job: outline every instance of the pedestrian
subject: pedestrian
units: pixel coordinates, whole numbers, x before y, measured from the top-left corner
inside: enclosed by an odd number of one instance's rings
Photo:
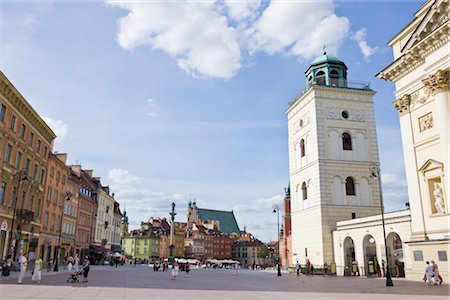
[[[427,284],[429,285],[433,285],[432,279],[433,275],[433,267],[428,260],[427,262],[426,260],[426,265],[427,265],[425,270],[424,281],[429,283]]]
[[[300,270],[301,268],[299,263],[297,260],[295,268],[296,268],[297,277],[298,276],[300,276]]]
[[[74,260],[72,256],[70,256],[67,258],[68,264],[68,269],[69,273],[71,273],[74,266]]]
[[[6,260],[3,265],[2,270],[1,276],[7,277],[10,276],[10,272],[12,263],[11,255],[8,255],[6,259]]]
[[[236,263],[234,265],[234,271],[233,275],[237,276],[238,274],[239,265],[240,264]]]
[[[52,268],[52,260],[50,257],[47,263],[47,272],[50,272]]]
[[[74,265],[75,271],[78,272],[79,270],[79,265],[80,261],[78,256],[76,255],[75,254]]]
[[[311,262],[310,269],[310,274],[311,276],[314,275],[314,267],[312,263]]]
[[[434,262],[436,261],[431,261],[431,262],[433,269],[434,284],[437,285],[443,284],[442,283],[442,278],[440,274],[439,275],[438,265]]]
[[[43,264],[42,259],[41,259],[39,254],[38,254],[35,261],[35,264],[32,277],[32,281],[39,283],[40,283],[41,279],[41,275],[42,265]]]
[[[306,275],[310,275],[311,267],[311,263],[308,258],[306,265]]]
[[[115,260],[115,266],[117,269],[118,265],[118,261],[119,261],[117,257]]]
[[[326,262],[325,261],[323,268],[323,275],[326,276],[327,276],[328,267]]]
[[[134,265],[136,268],[137,262],[137,258],[134,258]]]
[[[27,267],[27,258],[21,253],[18,260],[20,267],[20,271],[18,279],[18,283],[21,284],[23,283],[23,279],[25,275]]]
[[[172,265],[171,276],[171,280],[176,280],[176,279],[178,275],[178,273],[179,267],[177,262],[176,262]]]
[[[189,277],[190,270],[190,266],[188,262],[185,267],[186,277]]]
[[[86,255],[82,266],[83,272],[83,282],[88,282],[88,275],[90,268],[90,263],[88,255],[87,257]]]

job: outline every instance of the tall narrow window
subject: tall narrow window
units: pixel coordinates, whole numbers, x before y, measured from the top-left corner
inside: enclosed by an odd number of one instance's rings
[[[37,152],[39,155],[41,148],[41,141],[39,138],[37,145]]]
[[[12,148],[13,147],[9,144],[8,143],[5,155],[5,159],[4,160],[9,163],[11,158]]]
[[[15,206],[16,196],[17,191],[16,187],[13,187],[11,194],[10,201],[9,207],[10,206],[12,208],[16,207]]]
[[[29,210],[32,211],[33,211],[34,197],[35,196],[31,195],[29,205]]]
[[[10,129],[14,131],[16,130],[16,126],[17,120],[16,116],[13,115],[11,119],[10,128]]]
[[[20,152],[18,152],[16,158],[15,168],[17,169],[21,169],[20,168],[22,157],[22,153]]]
[[[0,204],[3,205],[4,205],[5,199],[4,200],[5,196],[6,186],[6,182],[1,182],[0,185]]]
[[[34,133],[31,132],[30,134],[29,143],[30,146],[33,146],[34,138]]]
[[[21,130],[20,138],[23,139],[25,138],[26,128],[26,126],[27,125],[23,124],[22,123]]]
[[[36,180],[37,173],[38,169],[38,165],[36,163],[34,166],[33,175],[33,179]]]
[[[6,106],[2,104],[0,108],[0,121],[3,122],[4,122],[6,111]]]
[[[352,150],[352,141],[351,137],[349,133],[346,132],[342,134],[342,138],[343,150]]]
[[[346,195],[355,195],[355,188],[354,179],[351,177],[347,177],[346,180]]]
[[[305,182],[302,183],[302,188],[303,200],[306,200],[307,198],[307,187]]]
[[[305,155],[305,141],[303,138],[300,143],[300,147],[301,157],[304,157]]]
[[[21,209],[24,209],[26,197],[26,191],[23,191],[22,194],[21,205]]]
[[[40,183],[43,184],[44,183],[45,175],[45,170],[43,169],[41,169]]]
[[[38,198],[38,200],[36,210],[36,215],[39,215],[41,206],[41,198]]]
[[[31,162],[29,158],[27,158],[26,161],[26,167],[25,165],[26,174],[29,175],[30,166]]]

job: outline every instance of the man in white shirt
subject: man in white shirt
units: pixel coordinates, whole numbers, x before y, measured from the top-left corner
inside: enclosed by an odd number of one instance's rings
[[[300,276],[300,265],[298,261],[296,263],[295,269],[296,267],[297,276]]]
[[[21,253],[18,260],[20,265],[20,272],[18,278],[18,283],[21,284],[22,284],[23,279],[25,275],[27,267],[27,258]]]

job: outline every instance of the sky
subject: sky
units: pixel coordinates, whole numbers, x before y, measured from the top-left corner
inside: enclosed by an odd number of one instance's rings
[[[394,84],[375,78],[376,74],[393,61],[392,49],[386,44],[411,20],[423,1],[163,1],[7,1],[0,2],[0,69],[57,134],[54,151],[68,154],[70,163],[81,164],[84,169],[93,169],[104,185],[109,185],[122,209],[126,208],[132,229],[151,217],[169,217],[170,203],[176,201],[177,221],[184,221],[188,200],[197,201],[197,207],[233,211],[239,226],[264,241],[276,240],[277,236],[277,215],[272,213],[272,205],[282,203],[289,176],[286,110],[289,102],[305,87],[305,70],[313,59],[322,54],[324,44],[327,53],[338,56],[348,66],[348,80],[358,82],[368,82],[377,93],[374,97],[385,206],[387,211],[403,209],[408,200],[397,111],[392,107]]]

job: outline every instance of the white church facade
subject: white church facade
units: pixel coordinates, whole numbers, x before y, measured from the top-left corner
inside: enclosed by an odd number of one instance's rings
[[[375,120],[373,110],[373,92],[368,85],[354,85],[347,81],[347,66],[337,58],[327,55],[319,56],[306,71],[307,89],[292,102],[286,113],[288,118],[289,158],[290,169],[292,237],[291,261],[304,264],[309,259],[316,267],[325,264],[335,266],[337,275],[375,275],[382,272],[388,254],[389,268],[393,276],[405,277],[412,280],[422,280],[426,260],[435,260],[445,281],[449,279],[448,255],[450,251],[449,176],[450,119],[449,71],[450,67],[448,1],[442,0],[429,0],[417,12],[413,21],[391,40],[389,45],[393,47],[395,61],[376,76],[394,82],[396,88],[394,106],[399,112],[400,123],[409,197],[409,208],[402,211],[385,213],[386,251],[381,216],[380,186],[370,170],[371,165],[379,165]]]

